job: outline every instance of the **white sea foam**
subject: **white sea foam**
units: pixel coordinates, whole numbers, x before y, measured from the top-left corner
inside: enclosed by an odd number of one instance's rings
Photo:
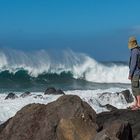
[[[69,94],[76,95],[80,96],[82,100],[86,101],[97,113],[105,111],[107,111],[107,109],[103,107],[100,106],[100,104],[103,105],[110,104],[118,108],[125,108],[130,104],[127,104],[127,103],[123,96],[121,95],[114,94],[112,93],[123,91],[121,90],[125,90],[121,88],[109,88],[111,89],[101,90],[81,90],[65,91],[65,92],[68,96]],[[0,94],[0,122],[4,122],[5,121],[11,117],[15,115],[16,112],[26,105],[32,103],[37,103],[46,104],[55,100],[59,97],[60,97],[60,95],[54,96],[56,95],[45,95],[42,93],[32,93],[32,95],[28,97],[22,98],[20,97],[16,99],[12,100],[13,99],[4,100],[7,94]],[[100,98],[103,92],[108,92],[113,94],[105,94],[104,97],[105,98]],[[37,95],[40,95],[41,94],[43,98],[33,98]],[[19,95],[21,94],[16,94]]]
[[[82,78],[88,81],[94,82],[105,83],[129,83],[131,82],[127,79],[128,71],[129,71],[128,66],[124,65],[118,65],[114,64],[110,66],[107,66],[102,64],[98,62],[94,59],[86,55],[87,54],[76,53],[70,50],[68,51],[64,51],[61,55],[60,53],[60,57],[53,57],[52,55],[48,54],[46,50],[42,50],[35,52],[26,52],[14,50],[8,50],[6,51],[0,50],[0,71],[8,70],[13,73],[14,73],[20,69],[22,69],[27,70],[30,75],[36,77],[40,74],[45,73],[55,73],[59,74],[62,72],[70,72],[73,74],[74,78]]]

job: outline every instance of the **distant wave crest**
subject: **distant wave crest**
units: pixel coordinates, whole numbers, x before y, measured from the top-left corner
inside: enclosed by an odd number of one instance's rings
[[[128,71],[129,70],[127,65],[118,65],[114,63],[115,64],[109,65],[105,65],[96,61],[96,60],[83,53],[76,53],[70,50],[64,51],[61,54],[57,55],[53,55],[44,50],[41,50],[33,52],[27,52],[16,50],[8,49],[6,50],[0,50],[0,78],[6,78],[7,76],[12,77],[12,75],[16,79],[21,78],[26,79],[26,77],[30,78],[37,78],[42,75],[42,76],[49,75],[58,75],[59,77],[63,76],[64,78],[64,74],[65,72],[65,76],[76,79],[81,79],[81,78],[87,81],[93,82],[104,83],[130,83],[127,79]]]

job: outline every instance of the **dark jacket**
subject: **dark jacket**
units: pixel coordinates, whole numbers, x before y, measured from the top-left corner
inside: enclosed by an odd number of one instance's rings
[[[140,63],[140,47],[136,47],[136,48],[131,49],[131,53],[130,57],[129,66],[130,71],[129,72],[129,76],[133,77],[135,75],[140,76],[140,67],[138,63]]]

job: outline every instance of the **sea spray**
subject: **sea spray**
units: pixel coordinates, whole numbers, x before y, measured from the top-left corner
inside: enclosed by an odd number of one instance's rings
[[[127,79],[128,71],[129,70],[127,65],[118,65],[114,63],[112,65],[108,65],[98,62],[93,58],[85,54],[81,53],[76,53],[70,50],[66,51],[63,51],[60,55],[59,53],[59,57],[56,57],[44,50],[40,50],[32,52],[27,52],[19,50],[7,49],[9,50],[0,50],[0,73],[6,71],[12,74],[14,74],[22,70],[22,71],[26,71],[29,76],[32,77],[36,78],[41,75],[48,74],[56,74],[60,75],[62,73],[71,73],[74,79],[83,79],[87,81],[93,82],[104,83],[129,83],[131,82]]]

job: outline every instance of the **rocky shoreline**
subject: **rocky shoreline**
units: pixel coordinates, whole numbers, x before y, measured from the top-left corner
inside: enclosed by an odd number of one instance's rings
[[[86,102],[82,100],[79,96],[73,95],[64,95],[64,92],[60,90],[49,89],[45,91],[45,94],[56,94],[58,93],[63,95],[56,100],[46,105],[42,104],[30,104],[24,107],[16,113],[16,115],[4,123],[0,125],[0,140],[140,140],[140,136],[139,132],[140,128],[140,110],[134,111],[126,109],[118,109],[110,105],[105,105],[110,111],[97,114],[91,106]],[[128,102],[132,102],[132,98],[128,91],[126,91],[121,93]],[[30,96],[30,92],[26,92],[20,97]],[[100,98],[104,98],[105,93],[100,97]],[[18,98],[13,94],[9,94],[14,96],[14,98]],[[5,98],[6,99],[9,97]]]

